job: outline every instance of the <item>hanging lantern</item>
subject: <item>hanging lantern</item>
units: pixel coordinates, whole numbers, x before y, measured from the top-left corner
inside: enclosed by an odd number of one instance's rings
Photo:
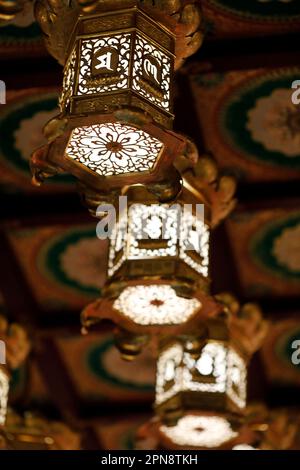
[[[212,412],[198,412],[186,413],[174,426],[167,426],[158,418],[153,419],[141,426],[136,435],[136,448],[142,450],[163,450],[167,449],[178,450],[230,450],[237,446],[253,441],[255,438],[255,433],[246,425],[239,423],[231,417]]]
[[[182,338],[165,338],[161,341],[159,358],[157,364],[156,395],[156,417],[144,424],[137,432],[137,449],[210,449],[229,450],[244,446],[258,447],[258,443],[263,439],[261,434],[269,428],[265,426],[266,417],[260,412],[255,414],[246,408],[247,365],[252,355],[261,345],[268,329],[268,323],[263,320],[259,306],[252,304],[247,304],[242,307],[231,294],[223,294],[216,296],[223,305],[223,313],[206,321],[207,336],[200,352],[195,351],[192,344]]]
[[[240,353],[227,343],[226,339],[222,334],[220,338],[211,338],[212,333],[210,329],[209,338],[200,355],[196,358],[184,349],[181,344],[174,344],[168,347],[161,353],[158,361],[157,372],[156,405],[158,412],[167,417],[169,413],[173,416],[178,411],[180,414],[182,409],[193,409],[199,407],[205,409],[235,413],[243,410],[246,403],[246,379],[247,375],[246,362]]]
[[[109,10],[80,15],[69,43],[68,58],[65,65],[63,90],[60,100],[61,111],[73,115],[79,115],[89,113],[107,113],[121,107],[130,107],[143,110],[152,116],[154,121],[167,128],[171,126],[173,118],[172,109],[172,90],[174,63],[175,37],[171,30],[172,24],[165,19],[163,24],[153,10],[152,14],[142,8],[141,2],[134,1],[128,2],[128,7],[118,9],[113,7]]]
[[[156,400],[156,408],[159,415],[167,422],[174,421],[189,411],[200,410],[207,410],[225,414],[242,415],[246,406],[247,374],[247,364],[253,353],[260,347],[267,331],[267,323],[263,321],[260,309],[255,304],[246,304],[242,309],[234,298],[227,294],[217,296],[219,302],[223,303],[225,309],[222,315],[206,320],[207,334],[206,344],[198,355],[192,354],[188,351],[188,347],[179,341],[169,342],[162,348],[157,365]]]

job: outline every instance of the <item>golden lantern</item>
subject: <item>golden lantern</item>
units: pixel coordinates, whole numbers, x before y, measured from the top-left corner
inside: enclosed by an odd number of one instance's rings
[[[155,13],[145,9],[139,1],[127,2],[127,8],[116,8],[112,6],[111,10],[99,11],[79,16],[69,44],[64,74],[63,91],[60,100],[61,111],[73,115],[79,115],[89,113],[108,113],[113,110],[130,107],[143,110],[152,116],[153,120],[166,128],[170,127],[173,119],[172,108],[172,88],[174,64],[175,36],[171,30],[172,25],[165,20],[163,24]]]
[[[266,334],[268,325],[263,319],[259,307],[253,304],[247,304],[241,308],[235,299],[227,293],[217,296],[218,301],[224,304],[224,313],[206,321],[207,335],[206,343],[199,354],[189,352],[188,347],[177,340],[169,341],[163,344],[157,364],[156,399],[156,409],[163,421],[170,422],[175,421],[187,412],[204,410],[239,416],[243,415],[246,405],[247,377],[247,365],[252,355],[261,345]]]
[[[57,29],[65,29],[71,33],[67,41],[65,34],[57,37],[55,31],[49,34],[49,15],[58,5],[51,5],[50,9],[46,0],[37,3],[36,16],[47,36],[49,49],[64,65],[63,89],[60,98],[60,114],[45,126],[45,134],[50,143],[34,152],[31,162],[34,183],[39,185],[48,176],[63,172],[69,172],[79,180],[85,201],[91,198],[99,203],[105,201],[115,202],[116,197],[124,185],[145,184],[162,202],[174,199],[180,190],[180,176],[173,163],[176,157],[183,153],[187,140],[171,131],[173,98],[172,87],[176,52],[180,57],[184,51],[176,49],[176,43],[183,44],[187,25],[193,23],[192,31],[199,26],[200,19],[195,6],[185,9],[184,23],[176,30],[177,36],[173,33],[177,23],[172,17],[170,6],[166,1],[167,12],[138,0],[91,2],[87,6],[81,2],[77,5],[66,9],[66,25],[55,18]],[[191,13],[196,13],[195,21],[191,21]]]

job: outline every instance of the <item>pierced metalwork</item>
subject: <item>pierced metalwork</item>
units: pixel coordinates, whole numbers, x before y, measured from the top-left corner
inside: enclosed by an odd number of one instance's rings
[[[115,36],[83,40],[81,43],[81,50],[79,68],[78,89],[77,91],[78,95],[96,94],[100,94],[129,88],[129,74],[130,54],[132,37],[131,34],[119,34]]]
[[[4,424],[5,422],[7,410],[7,406],[9,387],[9,379],[7,374],[0,368],[0,426]]]
[[[157,258],[163,263],[163,258],[170,257],[178,257],[194,271],[205,277],[208,277],[209,253],[209,229],[200,216],[195,215],[186,209],[180,204],[167,205],[149,204],[134,204],[129,208],[128,215],[121,214],[112,234],[109,254],[108,275],[112,276],[122,265],[127,260],[144,260]]]

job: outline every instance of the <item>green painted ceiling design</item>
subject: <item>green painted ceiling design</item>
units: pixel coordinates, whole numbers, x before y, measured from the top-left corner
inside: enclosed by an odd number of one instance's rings
[[[238,87],[228,94],[220,106],[220,110],[217,117],[219,130],[224,142],[233,148],[245,158],[269,165],[290,169],[300,170],[300,108],[292,104],[292,92],[291,85],[293,81],[299,79],[300,70],[281,69],[280,71],[267,73],[262,76],[248,80],[244,85]]]

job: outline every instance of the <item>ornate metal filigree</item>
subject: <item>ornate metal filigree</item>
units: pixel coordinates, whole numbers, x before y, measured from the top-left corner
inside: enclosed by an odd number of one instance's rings
[[[170,286],[164,285],[148,285],[143,286],[137,286],[127,287],[114,302],[113,307],[122,313],[136,323],[141,325],[178,324],[186,322],[201,306],[200,302],[196,299],[187,299],[177,296],[175,291]]]
[[[193,54],[201,46],[203,39],[203,32],[200,30],[202,18],[200,10],[199,0],[125,0],[121,1],[115,0],[92,0],[88,2],[84,0],[37,0],[35,10],[37,19],[45,36],[47,46],[50,53],[63,65],[66,63],[68,50],[67,46],[77,17],[80,12],[87,14],[99,11],[107,11],[119,8],[125,8],[137,3],[141,5],[147,10],[151,10],[156,15],[158,20],[167,21],[171,24],[176,36],[176,60],[175,69],[179,68],[187,57]]]

